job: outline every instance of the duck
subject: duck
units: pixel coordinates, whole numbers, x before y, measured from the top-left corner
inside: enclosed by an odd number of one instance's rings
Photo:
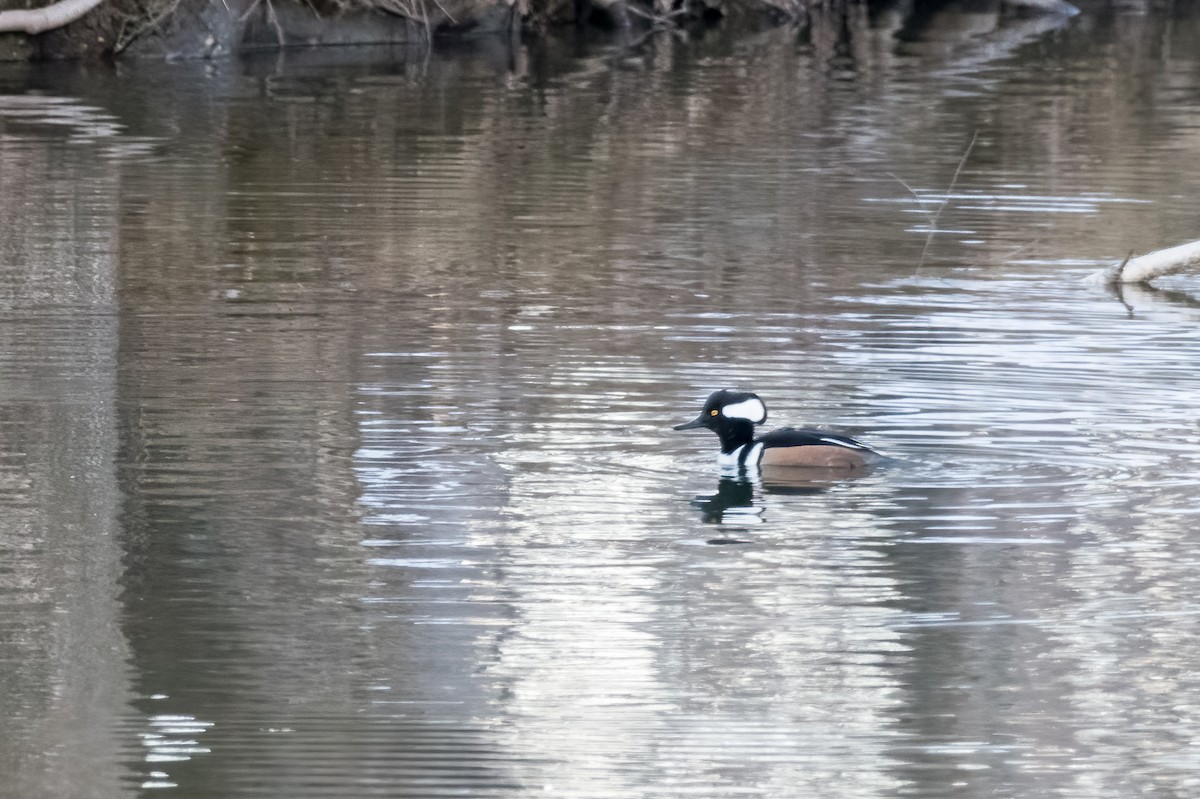
[[[852,472],[861,472],[886,458],[871,447],[851,437],[810,427],[776,429],[756,438],[754,428],[767,420],[767,407],[756,393],[723,388],[710,394],[697,419],[673,426],[675,431],[706,428],[716,433],[720,441],[721,450],[718,460],[719,467],[755,471],[762,467],[804,467]]]

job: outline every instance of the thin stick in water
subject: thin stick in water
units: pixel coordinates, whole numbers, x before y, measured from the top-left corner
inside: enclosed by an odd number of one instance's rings
[[[937,229],[938,222],[942,213],[949,203],[949,196],[953,191],[967,160],[975,145],[979,134],[978,128],[976,129],[958,164],[948,188],[945,193],[947,196],[939,206],[931,218],[929,231],[918,264],[917,269],[918,273],[923,265]]]

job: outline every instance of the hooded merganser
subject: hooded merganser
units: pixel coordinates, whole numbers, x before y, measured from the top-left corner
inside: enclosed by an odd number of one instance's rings
[[[754,426],[766,422],[767,412],[764,402],[754,393],[720,389],[709,396],[700,414],[694,421],[674,426],[675,431],[705,427],[720,437],[721,450],[718,460],[720,466],[756,469],[760,466],[796,466],[829,469],[860,470],[885,458],[880,453],[850,437],[811,428],[784,428],[770,432],[758,438],[754,438]]]

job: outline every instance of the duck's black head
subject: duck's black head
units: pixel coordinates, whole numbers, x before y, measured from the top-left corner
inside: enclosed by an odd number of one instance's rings
[[[754,393],[726,389],[712,393],[708,398],[699,416],[692,421],[675,426],[674,430],[685,430],[703,427],[715,431],[720,438],[723,452],[730,452],[753,439],[753,427],[766,421],[767,411],[764,402]]]

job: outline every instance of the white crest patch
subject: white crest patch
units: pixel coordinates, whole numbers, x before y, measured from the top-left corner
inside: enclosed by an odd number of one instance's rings
[[[721,410],[725,417],[745,419],[757,424],[764,422],[766,418],[766,408],[762,401],[756,397],[728,405]]]

